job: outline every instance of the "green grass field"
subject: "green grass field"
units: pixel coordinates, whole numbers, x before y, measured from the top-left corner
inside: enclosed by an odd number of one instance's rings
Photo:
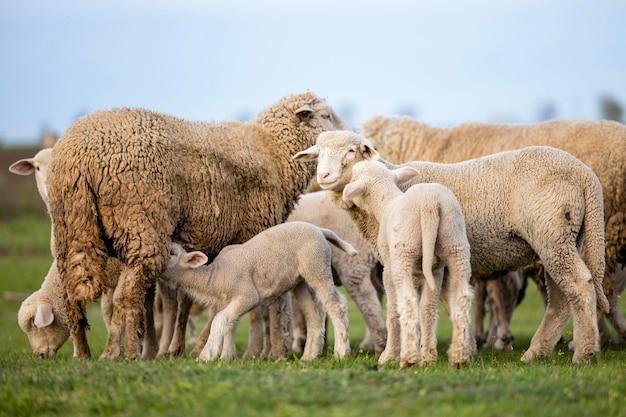
[[[450,339],[450,327],[445,313],[441,313],[439,336],[440,360],[436,366],[401,370],[394,366],[377,367],[374,355],[355,350],[364,333],[363,320],[352,303],[350,313],[350,332],[353,354],[345,360],[335,362],[330,355],[309,363],[302,363],[295,356],[283,361],[243,360],[228,362],[201,363],[190,358],[150,361],[73,360],[71,343],[67,342],[54,359],[41,360],[34,357],[16,319],[20,295],[38,289],[51,263],[49,251],[49,223],[45,218],[31,217],[0,223],[0,335],[0,416],[107,416],[112,415],[137,416],[411,416],[626,416],[626,351],[623,345],[607,347],[587,365],[573,366],[566,343],[559,344],[551,357],[531,364],[522,364],[519,359],[542,317],[542,303],[534,285],[530,285],[526,298],[514,315],[512,329],[515,335],[515,350],[511,352],[480,350],[472,364],[458,371],[447,366],[445,353]],[[103,350],[106,336],[98,305],[94,303],[88,312],[92,328],[88,335],[95,359]],[[237,342],[240,355],[246,347],[247,316],[239,325]],[[566,342],[572,339],[571,323],[565,333]]]

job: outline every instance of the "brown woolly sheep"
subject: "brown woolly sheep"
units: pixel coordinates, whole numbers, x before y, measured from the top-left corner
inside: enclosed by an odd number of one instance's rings
[[[296,199],[308,185],[315,170],[314,164],[302,165],[290,159],[295,152],[314,143],[318,134],[326,130],[345,129],[345,125],[324,101],[311,92],[285,97],[260,113],[251,122],[192,122],[147,110],[123,108],[94,112],[76,121],[55,145],[48,175],[48,190],[56,244],[58,268],[66,293],[68,319],[77,357],[90,357],[86,335],[85,304],[99,296],[103,290],[102,273],[107,257],[114,256],[126,264],[120,301],[123,308],[114,310],[113,321],[125,323],[126,339],[125,357],[139,358],[147,290],[167,267],[170,240],[174,238],[190,250],[200,250],[213,257],[226,245],[243,242],[264,229],[285,221]],[[106,358],[120,357],[121,351],[104,352]]]

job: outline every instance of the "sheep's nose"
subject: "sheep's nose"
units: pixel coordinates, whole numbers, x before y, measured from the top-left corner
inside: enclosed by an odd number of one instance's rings
[[[321,172],[323,173],[318,173],[318,179],[323,180],[329,177],[330,176],[330,172]]]

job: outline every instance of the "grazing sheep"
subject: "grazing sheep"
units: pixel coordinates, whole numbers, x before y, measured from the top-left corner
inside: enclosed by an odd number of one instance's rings
[[[615,121],[557,120],[525,125],[504,124],[465,123],[453,128],[441,128],[428,125],[409,117],[372,117],[361,125],[361,134],[372,142],[382,157],[393,163],[402,163],[414,160],[422,160],[445,163],[453,163],[503,151],[518,149],[533,145],[546,145],[561,149],[573,155],[593,170],[602,185],[604,204],[606,261],[604,289],[611,306],[608,317],[622,339],[626,341],[626,321],[620,311],[613,311],[619,303],[620,292],[615,290],[614,273],[618,263],[626,263],[626,165],[623,160],[626,155],[626,126]],[[602,320],[601,314],[597,317]]]
[[[351,180],[343,190],[343,201],[354,204],[369,215],[373,216],[379,224],[377,251],[384,267],[383,274],[391,275],[391,280],[386,282],[394,287],[399,315],[401,338],[400,365],[406,367],[415,364],[435,364],[437,360],[437,348],[436,327],[438,316],[437,304],[442,286],[445,267],[447,271],[445,298],[452,324],[452,340],[448,355],[450,365],[457,366],[470,362],[476,349],[476,344],[471,332],[470,319],[473,294],[469,282],[471,274],[470,249],[462,210],[455,196],[448,188],[436,183],[422,183],[411,186],[403,193],[397,184],[408,181],[419,175],[418,171],[409,167],[401,167],[391,172],[381,161],[365,160],[353,165]],[[421,279],[422,295],[417,312],[418,296],[413,279],[415,273],[426,281],[426,286]],[[421,258],[421,269],[418,262]]]
[[[335,206],[326,191],[318,191],[302,195],[287,221],[305,221],[334,231],[350,242],[359,252],[357,256],[351,256],[331,246],[332,256],[332,266],[337,285],[343,285],[347,292],[351,296],[362,315],[366,324],[367,331],[364,339],[358,347],[362,350],[374,350],[378,355],[383,351],[386,341],[386,331],[381,304],[382,294],[376,289],[382,286],[380,268],[376,258],[350,218],[346,211]],[[304,331],[300,331],[294,316],[294,350],[298,351],[300,346],[297,337],[305,337]],[[297,311],[296,304],[293,311]]]
[[[318,358],[323,349],[325,328],[325,307],[331,319],[335,332],[334,356],[339,360],[349,353],[347,304],[344,296],[339,293],[333,283],[329,242],[351,255],[356,255],[355,249],[329,229],[324,229],[305,222],[289,222],[272,227],[260,233],[244,243],[225,247],[209,265],[204,265],[209,259],[200,251],[187,252],[179,245],[173,242],[170,254],[171,258],[167,269],[161,277],[169,284],[179,285],[197,301],[215,307],[217,312],[212,322],[211,331],[206,344],[199,356],[201,360],[232,359],[236,357],[235,332],[238,321],[243,314],[289,291],[293,290],[303,309],[307,324],[307,340],[302,359],[307,360]],[[317,305],[316,297],[324,306]]]
[[[226,245],[245,241],[257,233],[286,219],[296,199],[307,186],[314,173],[314,165],[304,166],[293,161],[291,155],[304,147],[311,146],[322,131],[347,127],[323,100],[308,92],[286,97],[258,114],[253,121],[216,123],[192,122],[142,109],[123,108],[94,112],[77,120],[55,145],[48,175],[49,200],[54,228],[59,271],[67,296],[66,302],[71,334],[79,357],[91,356],[85,333],[84,305],[99,296],[103,290],[102,273],[107,257],[114,256],[126,264],[128,273],[121,294],[122,308],[114,310],[126,325],[126,358],[139,358],[147,288],[152,288],[167,265],[170,240],[174,239],[189,248],[201,250],[212,258]],[[108,351],[106,357],[120,357],[121,351]]]
[[[450,188],[460,202],[465,218],[471,250],[472,270],[508,270],[527,265],[539,257],[549,275],[548,284],[550,297],[544,318],[522,358],[526,361],[550,355],[563,330],[571,309],[574,325],[574,363],[584,362],[599,350],[596,303],[603,312],[609,308],[602,289],[602,280],[604,273],[604,238],[602,192],[598,179],[590,169],[568,153],[549,147],[530,147],[520,150],[501,153],[455,164],[445,164],[417,161],[405,164],[420,171],[420,176],[400,187],[404,189],[416,182],[438,182]],[[352,166],[362,159],[379,159],[393,170],[396,166],[382,159],[368,140],[353,132],[341,131],[320,133],[315,145],[294,155],[295,160],[318,160],[317,181],[321,187],[329,191],[334,202],[342,206],[341,195],[346,184],[350,182]],[[380,227],[375,219],[356,207],[347,207],[353,220],[373,248]],[[398,358],[398,337],[397,312],[392,312],[387,321],[388,339],[386,349],[378,360],[383,363]],[[388,301],[396,298],[385,285]],[[584,246],[585,262],[578,253]],[[389,281],[383,272],[383,283]]]

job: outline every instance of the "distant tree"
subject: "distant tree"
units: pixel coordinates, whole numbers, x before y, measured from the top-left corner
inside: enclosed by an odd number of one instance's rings
[[[539,109],[537,115],[539,121],[544,121],[553,119],[557,118],[558,114],[557,105],[553,102],[549,101],[542,104]]]
[[[611,97],[605,96],[600,99],[601,113],[601,118],[607,120],[611,120],[621,122],[623,122],[623,107],[614,99]]]

